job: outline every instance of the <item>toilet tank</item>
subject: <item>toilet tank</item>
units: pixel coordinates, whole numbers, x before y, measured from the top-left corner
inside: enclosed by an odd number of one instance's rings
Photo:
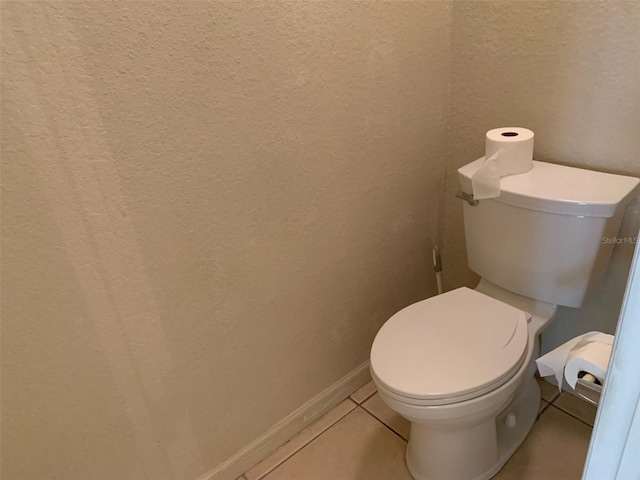
[[[528,173],[502,177],[500,197],[480,200],[475,207],[464,201],[464,223],[469,267],[483,278],[507,290],[544,302],[578,308],[600,284],[607,268],[626,206],[634,195],[640,180],[636,178],[593,171],[543,162],[533,161],[534,166]],[[480,159],[457,170],[464,193],[472,194],[471,177],[484,161]]]

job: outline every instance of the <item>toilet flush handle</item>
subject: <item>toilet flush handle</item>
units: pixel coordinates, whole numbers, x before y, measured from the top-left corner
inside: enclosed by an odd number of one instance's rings
[[[465,192],[461,191],[457,191],[459,192],[456,192],[456,197],[466,201],[468,202],[470,206],[476,206],[479,204],[479,200],[475,200],[473,194],[469,194]]]

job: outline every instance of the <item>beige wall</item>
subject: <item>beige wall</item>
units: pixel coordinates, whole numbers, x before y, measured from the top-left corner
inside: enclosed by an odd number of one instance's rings
[[[528,127],[536,133],[534,158],[618,173],[640,176],[640,28],[640,2],[615,0],[600,2],[475,2],[453,1],[451,105],[444,242],[445,286],[449,288],[477,284],[477,277],[467,269],[461,203],[454,196],[457,186],[456,169],[482,155],[484,150],[484,132],[494,127],[511,125]],[[593,329],[614,332],[634,245],[622,245],[616,249],[604,286],[592,300],[580,309],[563,309],[543,337],[543,349],[555,346],[573,336]],[[636,236],[640,225],[640,206],[636,200],[628,209],[621,236]]]
[[[399,308],[435,292],[429,257],[442,223],[449,81],[450,3],[423,2],[106,2],[2,2],[2,415],[2,479],[192,479],[214,467],[367,359],[372,338],[383,322]]]

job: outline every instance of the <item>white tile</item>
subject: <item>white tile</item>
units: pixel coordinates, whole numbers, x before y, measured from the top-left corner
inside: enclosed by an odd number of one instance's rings
[[[357,408],[269,474],[266,480],[413,480],[405,466],[406,442],[392,432],[362,409]]]
[[[271,455],[253,467],[244,474],[247,480],[257,480],[262,478],[282,463],[341,419],[350,412],[356,408],[356,404],[350,400],[347,399],[290,440]]]
[[[564,391],[553,403],[554,406],[576,417],[592,426],[593,426],[597,410],[596,407],[577,397]]]
[[[406,440],[409,440],[410,426],[410,422],[406,419],[394,411],[383,402],[379,394],[377,392],[365,402],[361,407],[365,409],[378,419],[392,429]]]
[[[362,387],[352,394],[350,398],[358,404],[361,404],[374,394],[376,391],[376,387],[373,381],[370,381]]]

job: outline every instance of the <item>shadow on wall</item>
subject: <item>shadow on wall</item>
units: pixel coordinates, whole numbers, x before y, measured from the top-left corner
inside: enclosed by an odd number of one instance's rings
[[[15,228],[3,229],[3,260],[15,274],[3,295],[3,311],[12,310],[3,323],[4,356],[15,376],[3,375],[4,453],[3,476],[91,478],[192,478],[224,462],[365,361],[376,330],[393,312],[436,291],[429,263],[429,249],[436,241],[441,216],[449,80],[450,4],[446,2],[239,2],[3,2],[2,9],[3,89],[3,160],[8,160],[2,184],[12,190],[2,221]]]
[[[49,463],[35,467],[67,472],[70,478],[82,478],[87,472],[77,465],[77,456],[93,458],[92,470],[105,478],[173,478],[174,465],[188,463],[195,472],[205,470],[194,428],[187,412],[176,412],[163,382],[173,366],[166,337],[125,200],[112,160],[113,156],[102,133],[86,127],[102,125],[99,111],[80,76],[65,71],[81,54],[73,41],[55,51],[58,56],[51,58],[45,39],[32,29],[12,29],[6,35],[15,35],[14,50],[2,53],[21,58],[22,95],[28,95],[32,102],[17,112],[10,103],[2,113],[19,119],[34,132],[20,149],[8,152],[7,177],[11,178],[16,168],[28,168],[32,184],[23,186],[24,178],[16,178],[11,196],[3,206],[3,220],[16,226],[30,228],[25,218],[33,217],[32,224],[48,224],[49,218],[39,218],[35,211],[48,210],[55,224],[50,226],[60,244],[51,246],[50,257],[41,261],[55,264],[56,275],[64,285],[51,284],[47,292],[29,291],[29,285],[17,292],[21,277],[5,279],[9,297],[41,305],[43,318],[26,318],[19,302],[4,306],[5,329],[12,331],[12,342],[3,346],[4,370],[3,384],[19,385],[21,379],[14,376],[13,358],[25,359],[24,349],[39,346],[29,358],[37,369],[20,395],[3,404],[4,424],[3,453],[12,459],[12,471],[2,471],[9,478],[20,478],[26,472],[34,473],[20,445],[37,444]],[[4,271],[11,272],[12,257],[34,259],[33,269],[40,269],[38,238],[32,253],[15,254],[31,244],[20,245],[8,238],[3,254]],[[59,92],[66,105],[77,105],[74,116],[65,114],[44,93],[52,77],[67,79]],[[61,319],[60,312],[47,311],[44,298],[51,297],[70,318]],[[42,417],[40,422],[28,422],[21,428],[25,410]],[[25,213],[25,205],[12,205],[21,200],[38,202],[31,213]],[[65,18],[59,17],[58,31],[72,31]],[[3,122],[3,134],[21,127]],[[168,446],[158,443],[160,437],[172,439]],[[70,445],[84,445],[85,451],[71,450]],[[90,438],[75,438],[83,432],[93,432]],[[77,291],[68,294],[70,278]],[[41,479],[49,476],[51,471],[40,471]],[[19,165],[25,156],[32,165]],[[38,275],[48,279],[46,268]],[[52,438],[60,439],[58,445],[51,445]],[[10,18],[16,11],[3,11]]]

